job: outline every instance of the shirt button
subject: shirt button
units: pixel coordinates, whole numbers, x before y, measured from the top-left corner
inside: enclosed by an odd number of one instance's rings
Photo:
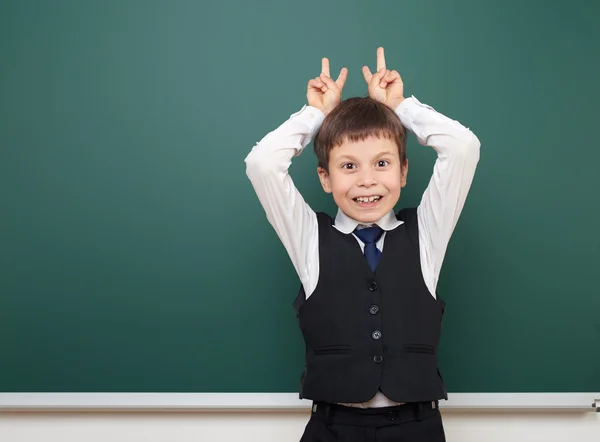
[[[381,355],[377,355],[376,357],[375,355],[373,359],[374,363],[379,364],[383,361],[383,357]]]
[[[372,305],[369,310],[369,312],[373,315],[377,314],[379,311],[379,307],[376,305]]]
[[[377,282],[375,281],[371,281],[367,284],[367,288],[371,291],[373,291],[377,290],[378,286]]]
[[[372,337],[373,339],[378,340],[380,339],[382,335],[380,331],[379,330],[375,330],[374,332],[373,330]]]

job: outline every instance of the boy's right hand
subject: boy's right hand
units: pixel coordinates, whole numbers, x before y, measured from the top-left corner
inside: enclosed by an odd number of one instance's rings
[[[321,74],[308,82],[307,91],[307,96],[308,104],[320,110],[326,115],[340,103],[342,94],[342,90],[345,84],[348,72],[347,68],[342,68],[336,82],[330,78],[329,61],[327,58],[322,58],[322,70]]]

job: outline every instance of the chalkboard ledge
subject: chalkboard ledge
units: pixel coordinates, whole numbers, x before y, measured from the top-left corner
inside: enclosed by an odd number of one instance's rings
[[[0,410],[25,411],[79,411],[83,410],[98,411],[200,411],[204,412],[249,411],[310,411],[311,401],[298,399],[298,393],[0,393]],[[487,411],[600,411],[600,393],[579,393],[449,393],[449,401],[442,401],[440,405],[442,410]]]

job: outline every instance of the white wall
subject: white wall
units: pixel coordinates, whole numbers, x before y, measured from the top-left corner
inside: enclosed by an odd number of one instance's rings
[[[0,412],[0,442],[200,442],[241,442],[298,442],[308,417],[308,412],[281,412],[275,413],[261,412],[225,413],[195,412],[140,413],[56,412],[45,413],[31,412]],[[600,413],[589,412],[543,413],[486,412],[472,413],[453,411],[443,411],[448,442],[600,442]]]

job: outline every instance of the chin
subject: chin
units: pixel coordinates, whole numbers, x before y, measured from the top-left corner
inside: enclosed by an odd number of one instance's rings
[[[366,224],[371,224],[376,222],[380,220],[385,214],[378,214],[376,215],[372,215],[364,216],[366,215],[361,216],[357,216],[355,219],[360,222]]]
[[[368,224],[374,223],[378,221],[387,214],[390,210],[387,210],[383,212],[378,211],[369,213],[362,212],[352,211],[348,215],[352,218],[361,223]]]

